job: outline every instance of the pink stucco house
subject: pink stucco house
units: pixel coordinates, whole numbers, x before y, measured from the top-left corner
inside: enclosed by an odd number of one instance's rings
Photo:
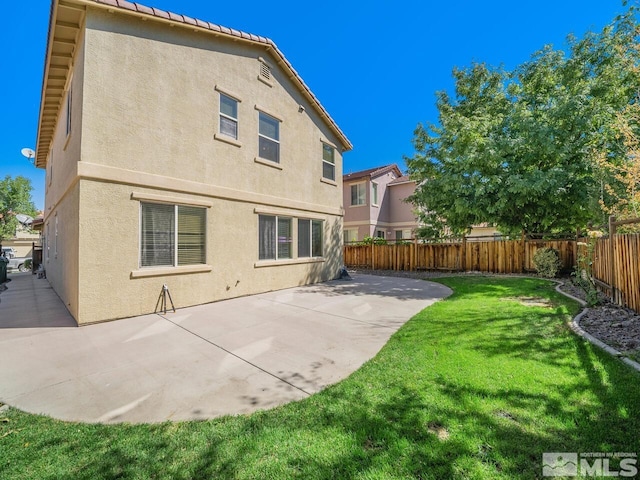
[[[408,176],[404,176],[396,163],[374,168],[343,175],[343,202],[345,210],[343,229],[345,245],[351,242],[360,241],[367,236],[384,238],[391,241],[413,238],[418,224],[413,205],[404,200],[414,192],[416,185]]]

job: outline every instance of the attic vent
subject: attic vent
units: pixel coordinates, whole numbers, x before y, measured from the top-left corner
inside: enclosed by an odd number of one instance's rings
[[[270,67],[266,64],[262,62],[261,61],[260,68],[260,76],[266,80],[270,80],[271,78],[271,72]]]

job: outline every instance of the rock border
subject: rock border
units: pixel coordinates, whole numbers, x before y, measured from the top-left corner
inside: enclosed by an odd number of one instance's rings
[[[579,303],[584,308],[581,312],[573,318],[569,325],[572,331],[592,344],[600,348],[611,355],[619,359],[623,362],[637,371],[640,372],[640,363],[637,362],[623,355],[622,353],[593,336],[581,328],[580,323],[579,325],[580,320],[589,310],[585,301],[563,291],[560,287],[564,285],[564,282],[556,280],[552,280],[557,284],[555,290],[565,296]]]

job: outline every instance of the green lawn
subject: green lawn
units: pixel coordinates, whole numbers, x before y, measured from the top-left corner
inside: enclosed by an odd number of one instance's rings
[[[335,479],[452,478],[506,479],[542,477],[541,456],[543,452],[640,452],[640,375],[578,337],[566,325],[579,306],[554,291],[552,284],[536,279],[471,277],[438,279],[455,290],[455,295],[422,311],[397,332],[379,354],[348,379],[305,400],[264,412],[203,422],[168,423],[156,425],[89,425],[66,423],[11,410],[0,421],[0,479],[196,478],[229,479]]]

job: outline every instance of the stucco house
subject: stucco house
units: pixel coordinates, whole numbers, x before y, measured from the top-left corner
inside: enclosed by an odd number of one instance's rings
[[[353,146],[283,55],[271,40],[189,17],[120,0],[53,0],[45,62],[36,154],[37,167],[46,168],[46,194],[44,218],[44,266],[50,283],[80,325],[153,312],[165,284],[177,308],[336,278],[342,262],[342,154]]]
[[[416,182],[407,175],[403,175],[397,164],[389,164],[343,175],[343,201],[345,206],[343,238],[345,244],[361,241],[367,236],[383,238],[390,242],[414,239],[420,224],[413,205],[406,200],[415,192]],[[472,226],[467,236],[467,241],[482,241],[499,240],[503,237],[494,226],[485,223]]]
[[[415,191],[415,183],[407,176],[403,176],[396,163],[343,175],[343,200],[345,208],[344,221],[344,244],[360,241],[367,236],[384,238],[393,241],[413,238],[418,225],[413,205],[404,200]]]

